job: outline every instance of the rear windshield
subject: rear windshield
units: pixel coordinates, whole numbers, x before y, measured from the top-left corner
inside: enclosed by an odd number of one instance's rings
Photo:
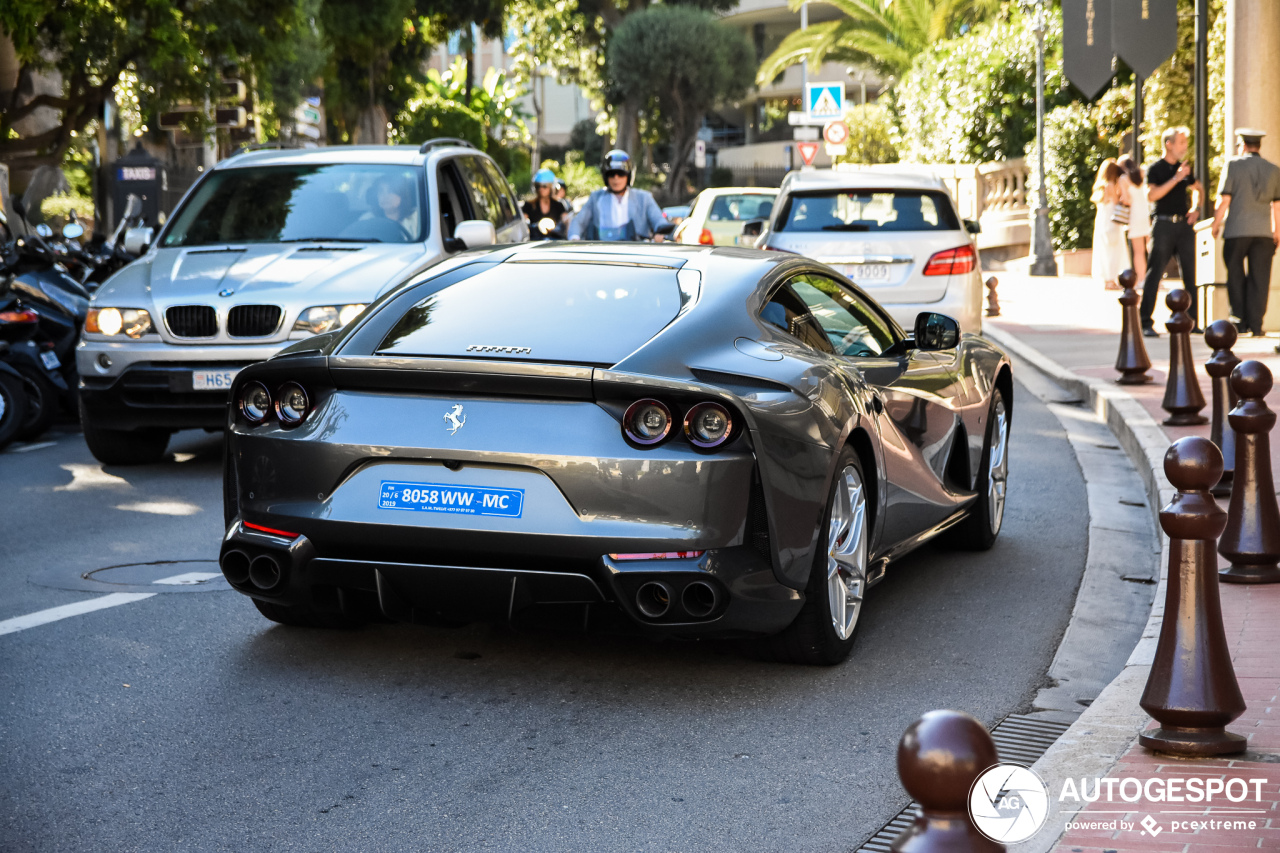
[[[762,194],[735,194],[717,196],[712,203],[708,215],[708,221],[744,221],[759,218],[767,218],[772,210],[775,196]]]
[[[425,240],[420,169],[406,166],[338,164],[330,165],[246,167],[220,170],[206,178],[177,214],[161,245],[170,247],[233,243],[329,241],[407,243]]]
[[[605,365],[616,364],[644,344],[674,319],[682,304],[676,269],[572,263],[505,263],[489,269],[436,292],[409,309],[392,328],[378,348],[377,355],[501,359],[542,362]]]
[[[941,231],[959,230],[959,225],[947,194],[937,191],[901,190],[848,190],[795,194],[788,199],[786,208],[779,220],[778,231],[808,232],[824,231],[867,232]]]

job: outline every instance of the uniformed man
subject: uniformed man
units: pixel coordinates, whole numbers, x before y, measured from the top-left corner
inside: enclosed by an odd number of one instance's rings
[[[1188,149],[1189,130],[1184,127],[1172,127],[1162,134],[1164,157],[1152,164],[1147,171],[1147,194],[1153,206],[1154,220],[1151,239],[1151,253],[1143,288],[1140,316],[1144,336],[1157,337],[1153,316],[1161,280],[1169,260],[1177,255],[1185,289],[1191,298],[1190,317],[1197,317],[1197,294],[1194,271],[1195,257],[1195,237],[1193,227],[1199,215],[1200,184],[1193,178],[1191,165],[1182,161]]]
[[[1238,330],[1260,336],[1269,293],[1273,255],[1280,242],[1280,167],[1261,157],[1258,151],[1266,131],[1250,128],[1241,128],[1236,131],[1238,156],[1228,160],[1222,174],[1212,229],[1214,238],[1224,236],[1224,260],[1227,270],[1227,287],[1231,311]]]

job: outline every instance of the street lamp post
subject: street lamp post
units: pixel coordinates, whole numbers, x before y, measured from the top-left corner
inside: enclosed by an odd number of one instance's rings
[[[1038,204],[1033,222],[1032,243],[1034,258],[1031,268],[1031,276],[1056,276],[1058,272],[1050,234],[1045,180],[1044,97],[1044,39],[1046,28],[1044,0],[1036,0],[1036,15],[1034,28],[1037,44],[1036,101],[1036,126],[1039,185],[1038,190]]]

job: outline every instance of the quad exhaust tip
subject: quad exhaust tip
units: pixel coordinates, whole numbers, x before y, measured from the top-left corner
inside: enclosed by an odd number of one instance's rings
[[[682,604],[685,610],[692,618],[703,618],[709,616],[715,609],[718,603],[718,595],[715,589],[711,585],[701,581],[690,582],[684,589],[681,598]]]
[[[245,552],[237,550],[231,550],[224,554],[221,561],[221,567],[225,577],[232,585],[242,585],[250,580],[251,560]]]
[[[656,581],[650,581],[643,584],[639,589],[636,595],[636,606],[643,615],[652,619],[658,619],[665,615],[670,608],[672,597],[671,589],[664,583]]]
[[[264,591],[272,589],[280,583],[282,576],[281,567],[274,557],[261,555],[252,560],[249,566],[249,579],[255,587]]]

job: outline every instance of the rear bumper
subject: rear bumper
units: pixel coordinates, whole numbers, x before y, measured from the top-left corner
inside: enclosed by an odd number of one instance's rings
[[[955,276],[941,299],[934,302],[906,303],[886,301],[878,302],[903,329],[910,331],[914,328],[916,316],[922,312],[932,312],[947,315],[958,321],[963,333],[981,334],[983,312],[982,308],[983,290],[981,279],[973,280],[967,277]],[[869,290],[872,296],[877,296],[874,290]]]
[[[307,537],[286,538],[248,529],[237,519],[225,536],[219,559],[229,583],[240,592],[263,601],[358,617],[376,615],[398,621],[427,621],[441,617],[517,622],[551,616],[572,624],[591,625],[615,622],[617,616],[649,634],[689,637],[728,637],[766,635],[778,632],[793,621],[803,602],[802,594],[775,582],[769,562],[750,547],[740,546],[711,550],[696,558],[643,561],[616,561],[608,557],[528,560],[539,568],[386,561],[328,556]],[[640,602],[648,584],[665,591],[670,603],[660,614]]]

